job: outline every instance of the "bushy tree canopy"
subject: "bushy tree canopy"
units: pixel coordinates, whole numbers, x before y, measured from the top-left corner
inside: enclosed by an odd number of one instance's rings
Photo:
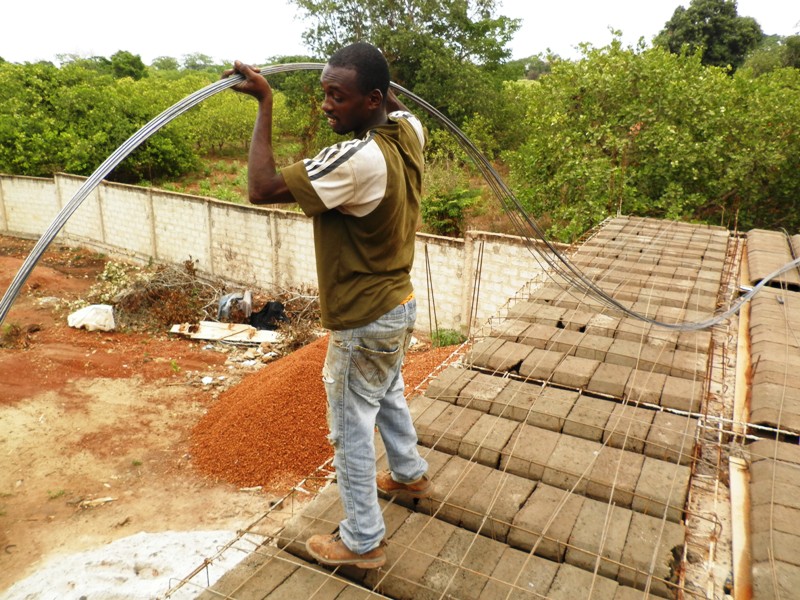
[[[108,74],[112,74],[112,65],[111,60],[103,56],[96,56],[86,57],[76,54],[69,53],[65,54],[57,54],[56,57],[59,63],[63,66],[72,65],[79,66],[85,69],[95,71],[99,73]]]
[[[48,64],[0,64],[0,172],[21,175],[48,176],[61,171],[88,176],[123,142],[155,116],[179,100],[215,80],[219,74],[187,72],[177,79],[157,75],[137,80],[127,77],[120,79],[94,68],[99,62],[75,60],[59,68]],[[159,131],[120,164],[110,176],[112,180],[128,182],[151,181],[182,175],[198,167],[199,153],[216,152],[227,146],[244,147],[249,139],[256,106],[237,94],[223,93],[211,99]]]
[[[161,71],[175,71],[179,70],[180,66],[179,62],[176,58],[168,56],[161,56],[156,58],[152,61],[150,66],[154,69]]]
[[[508,156],[516,189],[534,215],[552,228],[551,232],[566,240],[574,236],[615,213],[707,222],[731,226],[800,229],[800,180],[797,176],[800,152],[800,69],[779,69],[759,78],[729,77],[725,69],[704,66],[697,55],[675,55],[658,48],[647,50],[623,49],[617,40],[610,47],[588,50],[580,61],[555,63],[551,74],[534,82],[520,82],[509,86],[509,102],[525,105],[528,114],[520,125],[527,138],[518,151]]]
[[[492,0],[458,0],[450,2],[431,0],[409,0],[402,2],[386,2],[382,0],[293,0],[304,13],[305,21],[311,24],[303,37],[314,53],[326,57],[342,46],[357,41],[368,41],[381,49],[389,63],[393,80],[421,95],[458,121],[477,112],[488,111],[496,98],[500,81],[495,75],[510,55],[507,45],[519,27],[519,20],[496,15],[496,2]]]
[[[730,66],[734,70],[742,64],[750,51],[757,47],[764,35],[758,23],[751,17],[738,16],[736,0],[691,0],[688,8],[678,6],[663,30],[654,38],[654,43],[674,53],[680,53],[685,46],[691,54],[700,49],[703,64],[724,67]]]
[[[127,51],[121,50],[111,56],[111,68],[113,73],[116,78],[130,77],[135,80],[141,79],[147,76],[147,69],[139,55],[135,55]]]
[[[214,72],[218,73],[222,70],[220,65],[216,64],[210,56],[202,53],[191,53],[183,56],[183,68],[190,71],[199,71]]]
[[[765,38],[756,50],[749,55],[742,67],[743,71],[752,76],[758,76],[776,69],[785,67],[800,68],[800,35],[784,37],[776,35],[772,35]]]
[[[604,49],[584,46],[581,60],[548,60],[550,72],[534,80],[522,80],[522,63],[481,64],[466,57],[461,63],[444,38],[426,38],[417,49],[414,91],[461,117],[460,126],[490,159],[501,158],[520,199],[537,219],[559,238],[570,239],[615,213],[707,222],[745,229],[752,227],[800,229],[800,69],[778,64],[757,74],[748,66],[731,76],[728,69],[704,65],[699,52],[674,54],[663,48],[623,48],[618,39]],[[115,76],[112,59],[71,57],[60,68],[48,63],[24,64],[0,63],[0,173],[47,176],[59,171],[88,175],[126,139],[167,107],[218,78],[219,68],[177,69],[166,59],[141,79]],[[234,146],[244,149],[250,138],[256,103],[240,94],[226,92],[209,99],[154,135],[111,174],[111,179],[128,182],[161,181],[196,170],[200,155],[221,153]],[[319,72],[299,72],[274,76],[276,136],[281,146],[281,161],[299,158],[334,140],[319,116]],[[473,199],[468,172],[461,172],[459,146],[440,129],[430,128],[429,159],[449,176],[428,192],[440,198],[446,212],[427,213],[438,224],[468,206]],[[307,62],[308,57],[285,57],[271,62]],[[789,51],[796,35],[778,44]],[[207,62],[202,55],[195,58],[197,65]]]

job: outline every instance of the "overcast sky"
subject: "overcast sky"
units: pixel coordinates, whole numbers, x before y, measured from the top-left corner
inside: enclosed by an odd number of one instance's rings
[[[182,57],[192,53],[203,53],[218,61],[238,59],[261,65],[271,56],[309,53],[300,40],[305,26],[295,18],[295,8],[291,0],[239,0],[229,3],[208,3],[161,0],[137,0],[131,3],[108,0],[11,0],[4,3],[2,32],[0,36],[0,57],[13,62],[56,60],[56,54],[99,55],[109,57],[119,49],[140,55],[147,65],[158,56]],[[510,45],[515,58],[524,58],[550,50],[565,58],[578,57],[577,45],[583,41],[602,47],[611,40],[610,28],[622,31],[625,45],[634,45],[641,36],[649,44],[678,6],[689,6],[689,0],[499,0],[499,14],[522,19],[522,26]],[[800,32],[800,3],[796,0],[738,0],[738,15],[755,17],[766,34],[791,35]]]

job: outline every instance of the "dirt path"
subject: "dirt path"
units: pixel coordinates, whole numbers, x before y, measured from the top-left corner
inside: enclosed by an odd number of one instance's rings
[[[68,303],[84,296],[104,266],[103,258],[85,251],[53,247],[36,268],[0,329],[0,447],[3,458],[0,473],[0,592],[37,570],[46,558],[90,549],[141,532],[212,530],[237,530],[264,513],[279,492],[241,491],[233,485],[212,481],[194,469],[189,451],[191,430],[220,394],[259,366],[241,359],[242,350],[160,335],[76,330],[67,326]],[[29,241],[0,237],[0,293],[6,289],[33,243]],[[416,354],[417,378],[431,370],[448,351]],[[203,377],[214,379],[211,385],[202,383]]]

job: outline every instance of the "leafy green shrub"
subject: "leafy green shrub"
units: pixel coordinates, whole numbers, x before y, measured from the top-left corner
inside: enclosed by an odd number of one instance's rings
[[[246,202],[246,196],[244,196],[236,189],[228,185],[215,187],[211,192],[211,197],[224,201],[233,203],[242,204]]]
[[[485,115],[476,114],[471,118],[466,120],[462,128],[463,132],[485,157],[490,160],[494,159],[498,154],[500,149],[497,136],[493,128],[492,122]]]
[[[433,346],[436,347],[444,347],[463,343],[466,339],[466,337],[456,330],[448,329],[440,329],[433,332],[431,337]]]
[[[462,166],[468,163],[469,159],[455,137],[444,129],[437,128],[429,131],[429,135],[428,142],[426,146],[426,166],[429,170],[431,165],[445,165],[448,169],[452,167],[452,162],[458,166]]]
[[[159,113],[210,81],[207,75],[190,74],[175,81],[156,76],[135,81],[128,76],[117,80],[109,73],[88,67],[86,61],[78,61],[57,68],[49,64],[21,65],[9,63],[0,64],[0,115],[13,115],[14,119],[0,119],[0,172],[34,176],[50,176],[58,171],[88,176],[127,139]],[[195,137],[190,130],[191,118],[181,118],[159,131],[121,163],[109,176],[111,180],[129,182],[156,181],[181,175],[198,168],[198,157],[193,148]]]
[[[623,214],[694,221],[745,229],[754,227],[798,229],[800,220],[800,180],[796,175],[800,157],[800,69],[778,69],[755,79],[737,75],[731,77],[725,69],[702,65],[699,55],[673,55],[662,49],[623,49],[617,39],[608,47],[597,49],[585,47],[582,60],[557,62],[548,76],[516,86],[528,112],[520,126],[527,138],[517,151],[504,154],[510,165],[511,178],[519,198],[538,221],[550,223],[549,234],[568,242],[609,216]]]
[[[0,348],[14,348],[23,347],[25,335],[21,326],[17,323],[13,322],[9,322],[0,326]]]
[[[453,237],[461,237],[464,232],[464,223],[468,210],[476,205],[481,200],[481,191],[459,188],[452,191],[429,195],[422,199],[420,210],[423,222],[434,234]]]
[[[423,192],[420,209],[422,219],[427,231],[438,235],[453,236],[463,235],[466,217],[481,207],[481,192],[470,188],[469,171],[464,169],[462,163],[445,150],[445,146],[432,150],[433,158],[428,159],[424,175]]]
[[[131,264],[113,261],[107,261],[102,272],[97,277],[97,283],[93,284],[87,295],[88,299],[92,303],[112,304],[133,285],[143,279],[144,275],[141,268]]]

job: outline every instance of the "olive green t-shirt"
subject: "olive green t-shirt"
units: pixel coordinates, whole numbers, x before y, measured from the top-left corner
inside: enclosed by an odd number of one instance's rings
[[[418,219],[423,169],[424,130],[419,120],[408,112],[396,112],[389,115],[390,123],[370,130],[364,136],[326,148],[314,158],[298,162],[282,170],[283,177],[302,210],[313,219],[313,225],[322,323],[325,328],[336,330],[349,329],[368,324],[398,305],[413,292],[410,271],[413,263],[415,236]]]

